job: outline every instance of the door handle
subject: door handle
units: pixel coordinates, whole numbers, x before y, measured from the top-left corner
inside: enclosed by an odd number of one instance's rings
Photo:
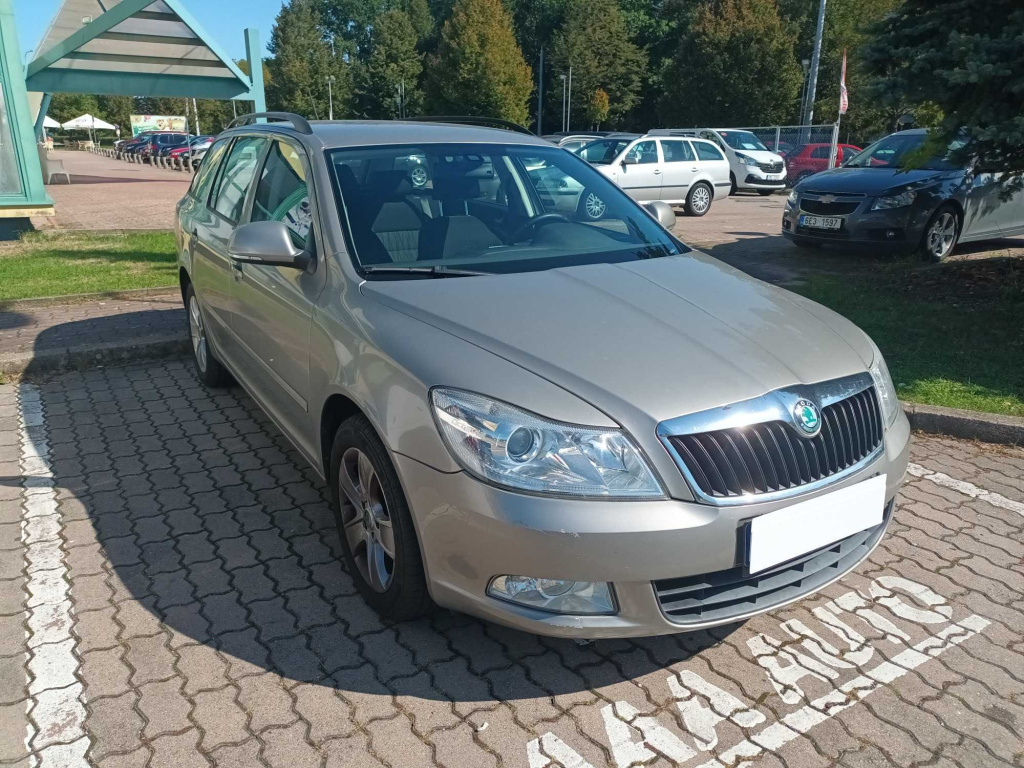
[[[660,170],[654,170],[653,173],[655,175],[659,175],[663,172]]]
[[[696,172],[699,170],[698,167],[692,167],[691,170],[692,172]]]

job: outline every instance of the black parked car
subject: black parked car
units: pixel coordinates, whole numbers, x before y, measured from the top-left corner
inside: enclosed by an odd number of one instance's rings
[[[992,173],[972,162],[967,168],[952,164],[947,155],[934,157],[912,171],[905,167],[912,155],[923,146],[928,131],[916,128],[887,136],[845,162],[842,167],[818,173],[801,181],[792,189],[782,220],[782,234],[800,246],[811,247],[823,244],[857,246],[874,250],[917,251],[925,258],[937,261],[947,258],[958,242],[969,242],[1024,234],[1024,193],[1018,191],[1007,202],[1000,198],[1006,187],[1002,174]]]

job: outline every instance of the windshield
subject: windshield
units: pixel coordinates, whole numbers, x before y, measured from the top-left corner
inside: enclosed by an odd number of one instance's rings
[[[897,133],[886,137],[873,144],[844,164],[847,167],[866,168],[873,167],[899,169],[906,167],[908,159],[921,149],[926,139],[926,133]],[[928,159],[922,164],[914,164],[914,167],[929,170],[950,170],[959,167],[949,161],[949,153],[964,146],[962,141],[956,141],[951,144],[946,153]]]
[[[594,141],[582,147],[577,153],[581,158],[588,162],[599,165],[609,165],[633,139],[625,139],[606,139]]]
[[[765,145],[752,133],[748,131],[719,131],[718,133],[731,148],[738,150],[768,151]]]
[[[448,276],[469,272],[522,272],[586,264],[623,262],[674,255],[687,250],[613,184],[572,154],[557,148],[526,145],[432,144],[426,145],[339,149],[327,153],[356,267],[372,279],[403,279],[428,276]]]

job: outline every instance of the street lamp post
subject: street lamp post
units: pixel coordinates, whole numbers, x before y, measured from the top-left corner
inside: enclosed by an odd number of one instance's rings
[[[562,108],[562,131],[566,132],[566,82],[567,76],[563,74],[560,75],[563,87]]]
[[[331,75],[326,78],[328,86],[329,96],[329,120],[333,121],[333,102],[332,85],[335,81],[335,76]]]

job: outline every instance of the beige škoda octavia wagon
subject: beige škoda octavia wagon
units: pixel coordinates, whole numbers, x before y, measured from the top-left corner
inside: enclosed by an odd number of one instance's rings
[[[791,602],[839,578],[869,555],[884,534],[907,463],[909,429],[879,350],[861,330],[822,306],[761,282],[687,247],[664,228],[674,217],[663,205],[644,210],[584,161],[539,139],[505,130],[443,123],[379,122],[310,123],[292,114],[242,118],[218,138],[177,210],[180,275],[199,377],[210,386],[236,379],[326,479],[333,493],[347,566],[367,602],[387,617],[408,619],[435,603],[537,633],[587,637],[639,635],[684,631],[732,621]]]

